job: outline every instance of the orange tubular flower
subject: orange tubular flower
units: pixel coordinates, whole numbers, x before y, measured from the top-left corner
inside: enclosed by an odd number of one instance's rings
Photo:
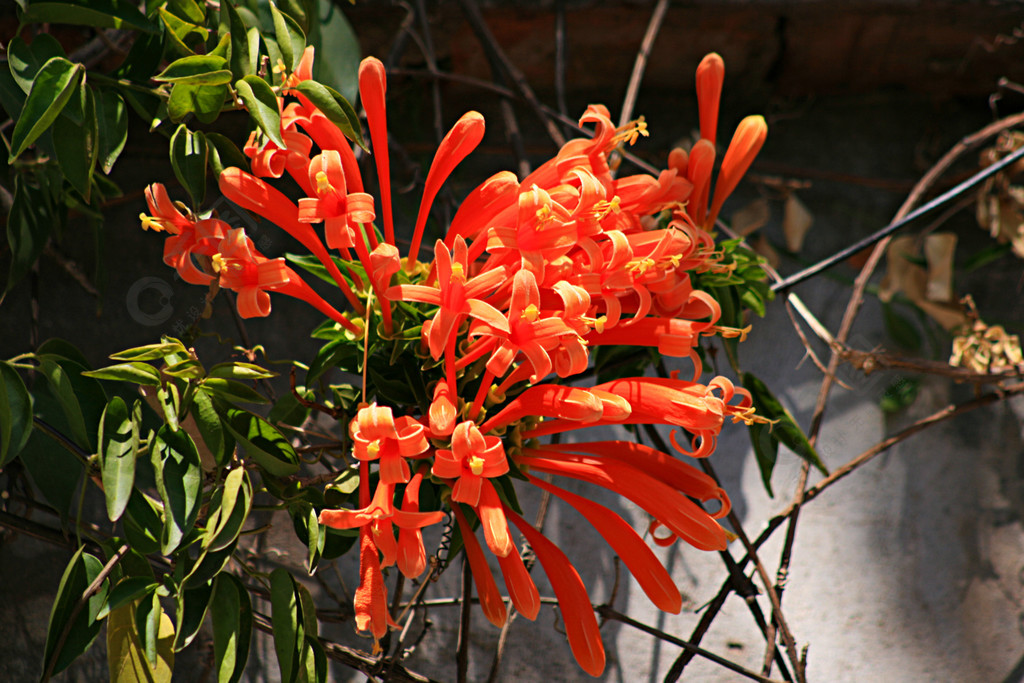
[[[385,99],[386,89],[386,76],[382,62],[374,57],[366,57],[360,64],[358,75],[360,98],[367,113],[367,123],[369,128],[381,193],[381,205],[383,210],[385,242],[395,244],[391,197],[389,155]]]
[[[374,404],[360,409],[350,424],[350,433],[354,442],[354,455],[356,459],[366,462],[379,460],[381,482],[390,485],[408,482],[410,478],[410,471],[406,459],[424,453],[429,447],[425,434],[425,427],[413,418],[406,416],[394,417],[390,407],[379,407]]]
[[[434,476],[448,480],[455,480],[452,492],[452,500],[470,505],[477,513],[483,525],[485,538],[491,551],[499,557],[505,557],[515,550],[508,533],[508,528],[497,493],[489,479],[503,475],[509,471],[503,445],[498,437],[484,436],[473,422],[465,421],[456,426],[452,435],[452,450],[436,449],[432,472]]]
[[[717,179],[710,211],[704,223],[706,228],[713,226],[723,203],[735,188],[759,152],[765,141],[767,134],[767,126],[763,116],[748,116],[740,122],[727,150]]]
[[[379,640],[386,635],[389,627],[398,628],[388,612],[387,592],[376,547],[373,542],[371,532],[366,526],[360,530],[360,581],[354,596],[355,622],[356,629],[360,631],[370,631],[374,639],[373,654],[376,655],[380,651]]]
[[[457,521],[462,537],[467,558],[480,601],[481,607],[487,619],[495,626],[501,628],[507,619],[507,610],[492,574],[488,566],[481,547],[472,529],[458,505],[453,505],[452,510]]]
[[[434,359],[439,359],[448,347],[454,344],[458,326],[467,317],[472,317],[506,333],[510,331],[507,319],[502,313],[479,297],[491,294],[506,282],[507,274],[503,268],[496,268],[469,278],[468,250],[462,238],[456,240],[451,253],[439,239],[435,246],[435,260],[437,287],[418,285],[399,285],[389,288],[385,294],[390,300],[415,301],[436,305],[440,307],[430,326],[429,332],[425,332],[430,353]],[[454,377],[450,377],[449,386],[455,386]]]
[[[712,53],[705,56],[696,69],[696,88],[698,101],[701,138],[708,140],[713,146],[716,141],[717,125],[720,99],[724,80],[725,67],[722,58],[716,53]]]
[[[299,200],[297,220],[302,223],[325,223],[325,234],[328,248],[341,249],[355,246],[352,224],[369,223],[374,221],[373,198],[365,193],[346,193],[345,177],[339,153],[335,150],[325,150],[308,162],[308,180],[313,196]]]
[[[424,191],[417,217],[406,268],[411,270],[416,263],[423,232],[432,203],[442,185],[459,163],[474,150],[483,138],[485,124],[483,116],[477,112],[473,111],[465,113],[443,139],[439,146],[425,180]]]
[[[561,610],[569,644],[577,663],[589,674],[596,677],[604,671],[605,655],[599,627],[584,584],[578,573],[563,552],[553,543],[513,511],[506,509],[507,516],[527,539],[544,569],[553,588]]]

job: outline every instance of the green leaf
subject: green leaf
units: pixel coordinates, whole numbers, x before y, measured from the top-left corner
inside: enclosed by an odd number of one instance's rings
[[[160,74],[153,76],[153,80],[172,83],[183,83],[197,85],[217,85],[230,83],[232,79],[231,72],[227,68],[227,60],[222,57],[213,55],[193,55],[178,59],[167,66]]]
[[[100,467],[108,517],[112,522],[117,521],[122,515],[132,493],[134,482],[136,461],[139,448],[139,418],[141,418],[141,404],[137,404],[134,416],[130,415],[125,402],[119,397],[114,397],[105,409],[100,423],[99,434],[100,447],[99,451]]]
[[[157,643],[155,653],[157,660],[155,667],[149,663],[136,630],[135,617],[136,607],[132,604],[126,604],[112,611],[107,618],[107,654],[111,683],[171,683],[174,660],[174,653],[170,646],[173,636],[173,626],[169,617],[161,612],[159,619]]]
[[[193,442],[184,430],[173,431],[165,424],[157,433],[153,443],[151,455],[157,488],[164,503],[164,523],[161,538],[161,552],[167,556],[178,547],[186,533],[192,529],[199,509],[202,475],[199,455]]]
[[[157,645],[161,628],[161,622],[165,616],[159,601],[159,596],[154,592],[152,595],[140,601],[135,611],[135,627],[142,646],[142,652],[149,667],[153,668],[159,664],[157,657],[158,650]]]
[[[19,374],[8,362],[0,362],[0,469],[15,459],[26,445],[31,434],[33,425],[33,400]]]
[[[293,683],[297,680],[304,642],[303,626],[300,613],[299,600],[294,579],[288,571],[282,568],[277,568],[271,574],[271,597],[274,644],[281,672],[282,683]]]
[[[156,71],[163,59],[164,51],[164,30],[154,33],[137,35],[126,57],[111,75],[115,78],[126,80],[141,84],[148,84],[151,75]],[[122,94],[127,95],[131,90],[124,90]]]
[[[104,565],[101,561],[80,548],[71,559],[62,577],[50,615],[43,658],[43,671],[50,670],[53,675],[64,670],[79,656],[89,649],[102,627],[102,623],[97,617],[106,599],[110,581],[105,580],[97,591],[90,595],[84,605],[76,609],[87,588],[98,576]],[[61,642],[61,636],[66,631],[68,636]]]
[[[208,377],[242,380],[252,380],[265,379],[276,377],[278,373],[269,371],[257,365],[243,362],[228,362],[218,364],[212,367],[208,373]]]
[[[13,201],[7,223],[7,235],[11,253],[11,260],[6,287],[8,292],[25,277],[42,252],[55,226],[56,221],[49,196],[45,189],[30,184],[26,174],[17,173],[14,180],[15,188]]]
[[[7,54],[10,71],[19,87],[27,94],[31,90],[32,82],[43,65],[50,59],[54,57],[67,57],[58,40],[48,33],[41,33],[33,37],[31,44],[26,44],[24,40],[19,36],[14,37],[9,44]]]
[[[200,379],[206,376],[205,370],[200,362],[193,358],[186,358],[186,359],[169,365],[162,370],[163,374],[174,377],[184,379]]]
[[[160,584],[156,583],[151,576],[125,576],[110,591],[106,602],[96,617],[100,619],[148,594],[156,591]]]
[[[247,455],[269,473],[274,476],[287,476],[299,471],[299,457],[287,439],[272,425],[256,415],[243,410],[229,408],[224,413],[226,426],[245,449]]]
[[[253,614],[248,592],[237,578],[227,573],[221,573],[215,579],[211,607],[214,647],[214,661],[217,668],[217,683],[237,683],[243,675],[249,652]]]
[[[748,372],[743,374],[742,385],[751,392],[753,405],[760,416],[775,421],[771,432],[772,436],[800,457],[818,469],[827,476],[828,471],[814,448],[790,414],[770,391],[764,383],[752,374]]]
[[[223,570],[226,565],[231,561],[238,543],[237,539],[227,546],[217,550],[204,549],[196,561],[188,571],[188,575],[184,578],[183,585],[190,588],[199,586],[210,581]]]
[[[177,598],[175,637],[172,646],[173,652],[179,652],[189,645],[198,634],[207,613],[213,589],[212,581],[197,587],[179,590]]]
[[[51,23],[81,25],[103,28],[134,29],[149,33],[155,32],[157,28],[128,0],[65,0],[58,2],[31,2],[21,17],[22,24],[35,23]]]
[[[225,466],[231,459],[234,449],[234,440],[226,431],[209,395],[202,392],[195,392],[190,410],[198,428],[203,441],[209,450],[218,466]]]
[[[186,56],[194,55],[194,50],[188,44],[188,39],[195,34],[198,38],[197,43],[204,43],[209,36],[209,30],[202,26],[191,22],[176,15],[162,6],[159,10],[159,16],[166,29],[165,34],[171,45],[177,53]]]
[[[224,28],[230,33],[231,39],[230,65],[234,75],[239,78],[253,73],[250,58],[246,27],[233,4],[228,0],[221,1],[220,34],[224,35]]]
[[[297,85],[296,89],[304,95],[332,121],[342,132],[349,139],[366,149],[357,113],[348,101],[334,89],[312,80],[304,80]]]
[[[276,95],[269,84],[258,76],[248,75],[235,83],[235,88],[243,102],[250,115],[265,135],[281,148],[286,147],[281,136],[281,122]]]
[[[123,524],[126,537],[134,550],[147,555],[157,552],[160,548],[160,539],[164,524],[162,518],[162,511],[158,504],[153,501],[146,495],[136,489],[131,494],[123,518]]]
[[[11,151],[7,163],[11,163],[51,125],[80,85],[85,71],[84,65],[74,64],[62,57],[53,57],[44,64],[35,78],[11,137]]]
[[[97,379],[129,382],[141,385],[158,387],[162,384],[159,370],[146,363],[137,361],[117,364],[83,373],[83,375]]]
[[[253,490],[245,469],[240,467],[231,471],[225,479],[223,486],[217,490],[210,507],[212,511],[202,545],[215,551],[226,547],[237,539],[251,510]]]
[[[771,426],[756,422],[749,427],[749,436],[755,453],[755,457],[761,474],[763,484],[770,497],[774,497],[771,482],[771,477],[777,458],[779,441],[771,433]]]
[[[108,356],[113,360],[128,361],[148,361],[162,359],[170,355],[188,353],[185,347],[178,339],[172,339],[160,343],[131,348]]]
[[[205,198],[207,165],[207,144],[201,131],[191,132],[183,123],[178,128],[172,137],[170,143],[170,158],[172,167],[178,180],[190,195],[193,207],[199,207]]]
[[[214,175],[216,178],[228,167],[237,167],[247,171],[250,167],[247,158],[233,141],[221,134],[213,132],[205,133],[209,149],[209,162]]]
[[[880,408],[887,413],[897,412],[911,405],[917,397],[920,387],[919,379],[907,376],[903,376],[895,379],[886,389],[880,402]]]
[[[313,21],[306,30],[310,44],[315,46],[317,55],[331,55],[331,59],[317,59],[314,65],[314,78],[342,92],[348,100],[353,101],[358,95],[358,69],[361,58],[360,43],[352,27],[339,7],[329,0],[307,0],[308,14]],[[282,8],[289,7],[290,3],[282,3]]]
[[[264,396],[243,383],[228,379],[209,377],[201,384],[201,389],[213,395],[232,402],[260,403],[269,402]]]
[[[218,117],[228,93],[228,85],[193,85],[185,83],[176,83],[173,88],[167,104],[168,115],[172,121],[179,122],[190,114],[194,114],[201,123],[210,123]]]
[[[74,108],[81,111],[80,122],[76,123],[67,115],[57,117],[52,126],[52,139],[60,168],[65,177],[88,203],[92,182],[92,175],[99,153],[98,141],[99,131],[94,98],[92,89],[83,85],[78,91],[78,101]],[[71,100],[63,113],[67,114],[73,109]]]
[[[63,366],[48,356],[43,356],[39,368],[39,372],[47,381],[51,391],[62,407],[73,437],[79,446],[91,451],[92,444],[83,414],[82,409],[71,378]]]
[[[126,105],[121,95],[111,90],[100,90],[95,100],[96,110],[96,119],[98,123],[98,162],[100,167],[105,174],[109,174],[125,146],[127,139],[128,125]]]
[[[199,24],[206,22],[206,12],[203,5],[193,0],[170,0],[167,4],[170,9],[177,15],[194,23]]]
[[[275,4],[271,1],[270,6],[273,20],[275,35],[281,54],[282,59],[288,71],[295,69],[305,46],[305,35],[302,29],[294,19],[287,14],[281,12]]]

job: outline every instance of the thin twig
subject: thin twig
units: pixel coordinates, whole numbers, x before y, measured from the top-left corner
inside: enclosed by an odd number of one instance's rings
[[[556,145],[561,146],[566,140],[558,128],[546,113],[523,74],[509,59],[500,46],[491,32],[479,8],[474,0],[459,0],[465,16],[485,51],[500,63],[506,75],[513,83],[522,96],[536,112],[552,140]]]
[[[97,575],[85,590],[73,607],[62,629],[42,677],[44,683],[52,677],[54,667],[66,641],[71,632],[77,618],[90,599],[99,589],[119,560],[129,551],[130,547],[126,544],[120,547],[101,569]]]
[[[596,609],[602,618],[620,622],[687,650],[716,663],[747,678],[763,683],[782,683],[774,679],[768,678],[732,662],[731,661],[686,641],[675,637],[665,632],[630,618],[607,605],[600,605]]]
[[[466,683],[468,671],[472,602],[471,598],[472,592],[472,575],[468,559],[464,556],[462,582],[462,599],[460,607],[460,627],[458,637],[456,657],[457,667],[457,683]]]

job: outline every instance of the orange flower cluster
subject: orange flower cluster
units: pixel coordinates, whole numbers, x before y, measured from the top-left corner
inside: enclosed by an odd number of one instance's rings
[[[729,499],[711,478],[672,455],[633,442],[605,441],[541,445],[538,438],[599,425],[666,424],[686,430],[688,443],[678,451],[695,458],[710,455],[725,419],[751,421],[750,395],[720,376],[703,385],[696,348],[701,335],[739,333],[716,326],[721,311],[714,297],[693,287],[690,273],[716,269],[718,255],[708,229],[765,140],[766,125],[760,116],[741,122],[712,184],[719,99],[725,69],[719,56],[708,55],[697,70],[701,138],[688,153],[675,149],[661,174],[613,175],[608,154],[647,132],[642,120],[617,130],[603,106],[589,106],[579,123],[594,125],[593,137],[568,141],[556,155],[521,181],[509,172],[498,173],[469,193],[425,264],[418,260],[428,214],[442,183],[484,137],[484,118],[474,111],[463,116],[442,141],[428,173],[410,246],[402,258],[392,215],[383,65],[373,57],[363,61],[358,76],[381,190],[379,204],[365,191],[350,143],[311,102],[293,88],[312,73],[312,48],[281,87],[282,147],[254,135],[244,149],[252,161],[252,174],[233,167],[220,175],[220,191],[233,202],[270,220],[301,242],[331,274],[355,314],[342,313],[322,299],[281,259],[265,259],[243,233],[215,219],[194,220],[177,209],[159,185],[146,192],[152,214],[143,224],[170,232],[164,259],[189,282],[218,284],[238,292],[238,310],[243,317],[268,315],[271,291],[301,298],[359,337],[370,315],[380,315],[383,340],[403,325],[398,301],[423,310],[422,351],[436,366],[430,406],[364,405],[348,426],[360,470],[359,509],[322,510],[320,523],[339,529],[360,528],[361,581],[355,597],[357,627],[381,639],[392,624],[381,568],[394,564],[408,577],[420,577],[426,566],[421,529],[444,518],[441,511],[419,511],[420,487],[436,486],[453,513],[486,618],[500,627],[508,612],[468,512],[479,521],[486,549],[495,556],[512,606],[529,620],[537,617],[539,593],[514,544],[510,521],[532,547],[554,588],[575,659],[593,676],[603,671],[605,658],[597,622],[584,584],[563,552],[515,512],[504,491],[510,472],[559,498],[582,514],[623,560],[651,600],[664,611],[679,612],[682,598],[668,573],[638,533],[611,509],[533,476],[544,473],[585,482],[628,498],[650,514],[657,544],[681,539],[702,550],[725,549],[729,535],[715,520],[728,513]],[[693,379],[632,377],[586,387],[562,384],[588,370],[593,347],[647,345],[668,356],[691,358],[695,368]],[[287,172],[307,195],[295,203],[267,182]],[[332,250],[354,266],[344,276],[331,256]],[[717,501],[717,512],[710,514],[692,500]],[[382,233],[372,229],[380,209]]]

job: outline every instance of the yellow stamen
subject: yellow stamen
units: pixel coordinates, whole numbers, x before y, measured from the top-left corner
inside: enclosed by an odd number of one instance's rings
[[[381,447],[380,440],[374,440],[367,445],[367,451],[371,458],[376,458],[378,455]]]
[[[529,322],[533,322],[537,320],[539,316],[539,310],[535,304],[530,304],[525,307],[521,315],[523,319],[525,319]]]
[[[479,476],[482,474],[485,462],[482,458],[474,455],[469,458],[467,463],[471,471],[474,475]]]
[[[461,263],[452,263],[452,278],[461,282],[465,282],[466,280],[465,270]]]
[[[602,200],[595,203],[592,209],[596,220],[602,220],[611,213],[617,214],[621,212],[621,198],[617,195],[608,200]]]
[[[639,118],[616,130],[616,135],[612,138],[613,145],[618,145],[624,143],[633,145],[640,136],[647,137],[649,134],[644,117]]]
[[[287,68],[283,60],[279,58],[274,66],[272,70],[275,73],[281,74],[286,72]]]
[[[211,260],[213,269],[215,273],[220,273],[227,268],[228,265],[226,260],[221,253],[217,253],[213,255]]]
[[[335,192],[335,189],[330,182],[326,173],[322,171],[318,171],[315,175],[318,196]]]
[[[147,215],[143,213],[139,213],[139,218],[141,222],[143,230],[147,230],[162,231],[169,230],[170,222],[164,219]]]

